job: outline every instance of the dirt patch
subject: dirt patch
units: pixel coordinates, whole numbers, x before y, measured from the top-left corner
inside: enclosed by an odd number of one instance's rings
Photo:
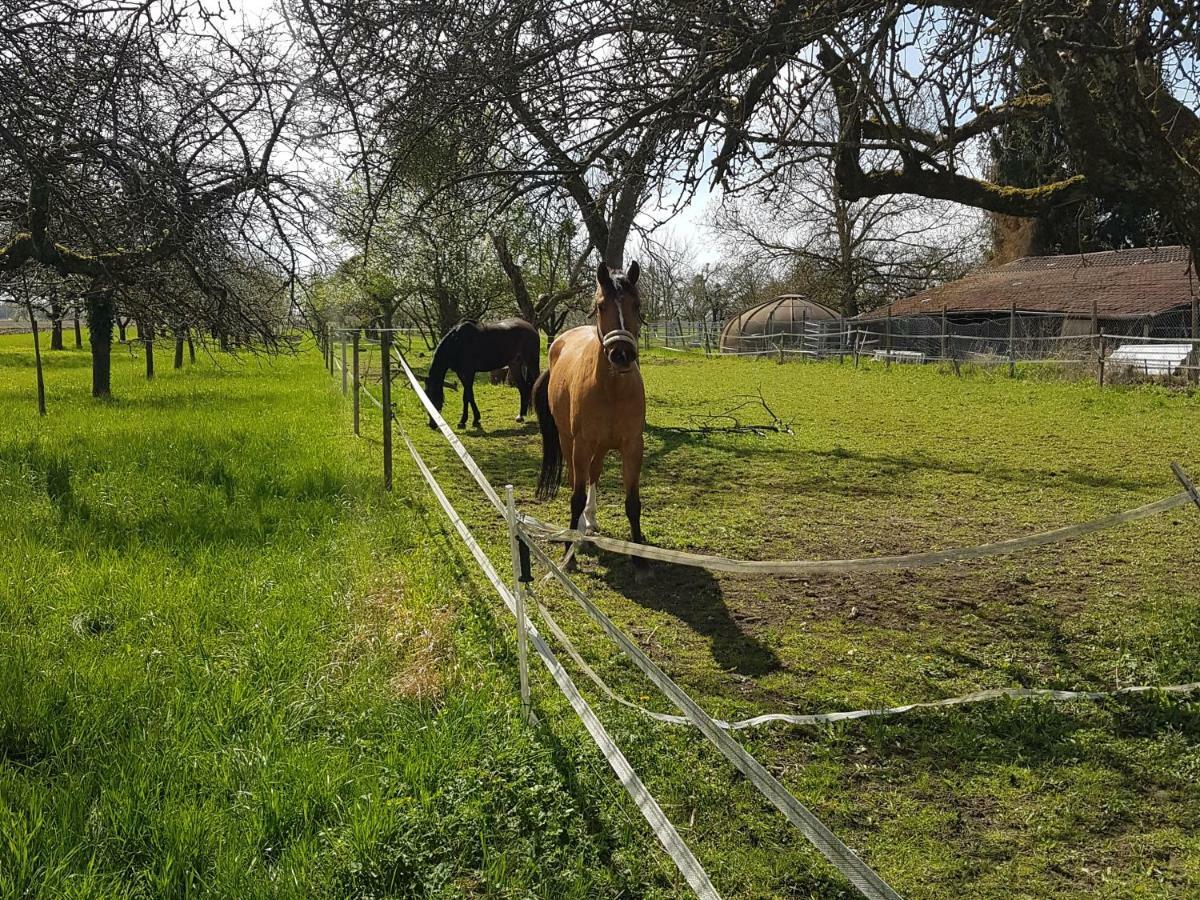
[[[337,668],[350,667],[367,660],[385,667],[388,685],[396,696],[412,700],[438,702],[443,695],[453,655],[450,636],[453,614],[449,607],[415,608],[406,598],[403,580],[397,577],[394,581],[376,586],[357,602],[357,621],[339,648],[335,661]]]

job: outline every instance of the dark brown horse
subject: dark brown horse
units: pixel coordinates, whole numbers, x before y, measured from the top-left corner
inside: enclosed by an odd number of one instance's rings
[[[514,318],[481,325],[472,321],[464,321],[450,329],[437,346],[426,380],[426,393],[439,412],[444,404],[445,377],[448,371],[455,371],[463,385],[463,409],[458,428],[465,428],[469,407],[473,412],[475,428],[481,425],[480,412],[474,397],[474,380],[477,372],[487,372],[507,366],[513,370],[520,395],[520,412],[516,421],[523,422],[529,406],[532,389],[540,369],[540,338],[536,329],[526,321]],[[437,427],[430,417],[430,428]]]
[[[534,385],[534,401],[542,437],[543,458],[537,497],[547,500],[557,492],[565,459],[571,489],[571,528],[591,533],[596,529],[597,487],[606,454],[615,450],[621,455],[625,505],[633,542],[644,542],[640,524],[641,505],[639,489],[645,417],[645,392],[638,362],[637,340],[641,324],[640,297],[637,288],[639,266],[633,261],[626,273],[611,270],[603,263],[599,264],[592,324],[571,329],[556,338],[549,349],[547,369]],[[646,561],[634,557],[635,572],[640,578]]]

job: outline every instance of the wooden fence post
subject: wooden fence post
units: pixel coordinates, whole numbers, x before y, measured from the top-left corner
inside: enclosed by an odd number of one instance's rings
[[[1010,308],[1009,337],[1009,378],[1015,378],[1016,355],[1015,341],[1016,337],[1016,310],[1015,301],[1012,301]]]
[[[801,352],[801,361],[804,361],[807,349],[807,324],[806,309],[802,309],[801,326],[801,344],[800,348]]]
[[[1105,373],[1105,349],[1103,340],[1101,339],[1098,346],[1098,383],[1100,387],[1104,387]]]
[[[39,330],[31,303],[28,309],[34,344],[38,411],[40,416],[46,416],[46,405],[44,379],[40,346]]]
[[[360,330],[356,329],[353,336],[352,360],[353,370],[353,392],[352,396],[353,418],[353,429],[356,436],[360,435]]]
[[[155,375],[154,344],[155,336],[153,323],[146,323],[144,329],[139,326],[139,332],[144,331],[145,362],[146,378],[151,381]]]
[[[342,392],[345,397],[348,393],[348,386],[349,378],[347,366],[347,342],[344,330],[341,334],[341,358]]]
[[[388,491],[392,490],[393,481],[392,460],[392,433],[391,420],[392,416],[391,393],[391,370],[390,355],[392,336],[390,316],[385,319],[385,326],[380,332],[380,339],[382,370],[382,399],[384,474],[384,488]]]

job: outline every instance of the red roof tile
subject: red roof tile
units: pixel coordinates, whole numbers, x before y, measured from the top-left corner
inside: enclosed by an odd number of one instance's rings
[[[1200,293],[1200,281],[1190,267],[1190,252],[1184,247],[1163,247],[1044,257],[1025,257],[995,268],[983,270],[890,304],[891,315],[939,314],[944,306],[949,312],[992,311],[1008,310],[1015,301],[1018,311],[1091,314],[1093,298],[1100,317],[1141,316],[1190,305],[1193,292]],[[886,314],[886,306],[862,315],[871,318]]]

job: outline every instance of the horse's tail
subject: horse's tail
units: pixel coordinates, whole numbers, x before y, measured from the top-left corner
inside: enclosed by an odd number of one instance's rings
[[[521,359],[521,374],[525,385],[534,385],[540,373],[540,340],[536,340],[531,346],[528,353],[523,353]]]
[[[536,496],[541,500],[553,499],[562,479],[563,460],[558,430],[549,405],[549,370],[545,370],[537,379],[533,388],[533,403],[537,416],[542,439],[542,462]]]

